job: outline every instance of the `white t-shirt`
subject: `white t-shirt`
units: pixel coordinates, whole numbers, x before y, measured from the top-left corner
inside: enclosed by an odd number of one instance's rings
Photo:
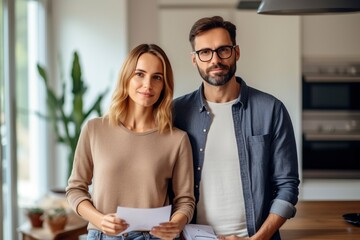
[[[201,176],[200,187],[200,195],[199,202],[197,206],[197,224],[204,224],[212,226],[216,234],[221,235],[228,235],[233,234],[242,237],[247,237],[246,219],[242,185],[240,174],[240,167],[232,114],[232,106],[236,100],[225,103],[216,103],[208,102],[209,107],[213,115],[213,120],[209,129],[206,143],[204,164]]]

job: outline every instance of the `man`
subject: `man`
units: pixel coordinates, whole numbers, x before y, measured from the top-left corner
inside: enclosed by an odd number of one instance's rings
[[[296,211],[295,206],[298,199],[298,188],[299,182],[296,146],[292,124],[288,113],[284,105],[274,97],[250,87],[239,77],[235,77],[236,63],[240,57],[240,49],[236,42],[236,26],[230,22],[224,21],[219,15],[209,18],[202,18],[195,23],[190,32],[189,39],[193,50],[192,60],[203,80],[201,87],[196,91],[176,99],[174,103],[174,118],[175,126],[188,132],[192,145],[195,176],[195,185],[194,189],[197,203],[197,207],[193,222],[211,225],[220,238],[229,240],[242,239],[280,239],[279,229],[286,220],[294,216]]]

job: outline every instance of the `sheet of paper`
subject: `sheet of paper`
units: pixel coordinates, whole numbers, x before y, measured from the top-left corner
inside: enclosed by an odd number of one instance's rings
[[[157,208],[135,208],[117,207],[117,217],[125,220],[129,225],[128,229],[119,234],[121,234],[132,231],[150,231],[154,226],[158,226],[161,223],[170,221],[171,209],[171,205],[163,207]]]
[[[216,240],[217,238],[211,226],[207,225],[193,224],[186,224],[185,227],[183,231],[183,235],[186,240]]]

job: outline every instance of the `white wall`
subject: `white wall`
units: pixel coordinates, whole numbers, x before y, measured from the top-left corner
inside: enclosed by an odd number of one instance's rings
[[[54,69],[53,77],[59,79],[60,73],[59,64],[60,58],[64,65],[63,68],[66,79],[69,80],[70,68],[72,60],[72,54],[76,49],[79,53],[82,69],[83,77],[88,86],[87,98],[85,98],[85,107],[90,105],[95,99],[96,95],[110,85],[115,85],[120,67],[128,51],[127,5],[127,1],[123,0],[107,0],[103,1],[95,0],[53,0],[50,5],[50,16],[51,25],[50,29],[51,43],[51,63]],[[65,165],[67,157],[66,149],[60,147],[60,150],[51,155],[56,157],[54,165],[50,168],[55,172],[49,174],[57,177],[52,184],[55,186],[66,186],[66,173],[57,171],[54,169],[66,169]],[[103,103],[103,110],[106,111],[110,103],[111,91]]]
[[[341,58],[351,58],[360,60],[360,13],[351,13],[349,14],[319,15],[302,17],[302,53],[305,58],[321,57],[324,58],[336,58],[341,60]]]
[[[129,50],[140,44],[145,43],[152,43],[159,44],[159,34],[158,13],[158,9],[157,0],[128,0],[128,12],[131,13],[128,17],[128,28]]]

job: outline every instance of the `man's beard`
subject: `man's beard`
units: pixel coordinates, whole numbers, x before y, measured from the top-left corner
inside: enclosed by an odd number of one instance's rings
[[[198,67],[200,66],[197,66],[198,71],[200,75],[205,81],[211,85],[216,86],[222,86],[229,82],[230,80],[234,75],[236,71],[236,63],[229,66],[224,65],[220,63],[217,64],[212,66],[206,69],[206,72],[205,72]],[[226,74],[217,74],[213,77],[212,77],[207,73],[210,71],[215,68],[219,68],[223,70],[228,70]]]

